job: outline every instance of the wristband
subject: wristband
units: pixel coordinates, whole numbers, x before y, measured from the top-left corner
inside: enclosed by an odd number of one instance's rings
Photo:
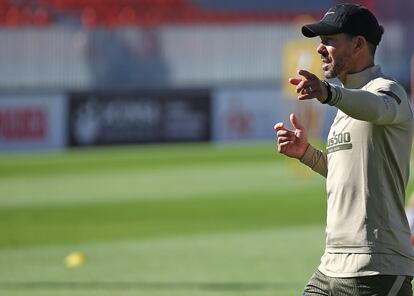
[[[326,104],[330,102],[332,99],[332,92],[330,84],[325,80],[322,81],[326,87],[327,91],[328,94],[326,99],[322,102],[322,104]]]

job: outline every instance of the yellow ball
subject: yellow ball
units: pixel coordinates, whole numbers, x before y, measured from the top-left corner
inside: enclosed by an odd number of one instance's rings
[[[81,252],[72,252],[64,258],[64,264],[68,267],[70,268],[79,267],[85,264],[86,260],[86,256]]]

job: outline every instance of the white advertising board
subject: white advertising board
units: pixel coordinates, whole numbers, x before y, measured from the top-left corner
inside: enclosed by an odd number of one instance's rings
[[[60,94],[0,94],[0,151],[9,152],[40,150],[61,149],[66,146],[67,118],[66,96]]]

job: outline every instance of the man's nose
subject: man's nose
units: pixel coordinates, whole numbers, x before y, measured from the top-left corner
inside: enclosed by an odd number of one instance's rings
[[[321,42],[317,48],[317,52],[321,55],[326,55],[327,51],[325,45],[322,43]]]

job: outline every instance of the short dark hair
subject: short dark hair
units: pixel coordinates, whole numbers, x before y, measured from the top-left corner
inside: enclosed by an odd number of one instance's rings
[[[367,42],[368,44],[369,49],[373,57],[374,55],[375,57],[376,50],[377,48],[378,47],[370,42]]]

